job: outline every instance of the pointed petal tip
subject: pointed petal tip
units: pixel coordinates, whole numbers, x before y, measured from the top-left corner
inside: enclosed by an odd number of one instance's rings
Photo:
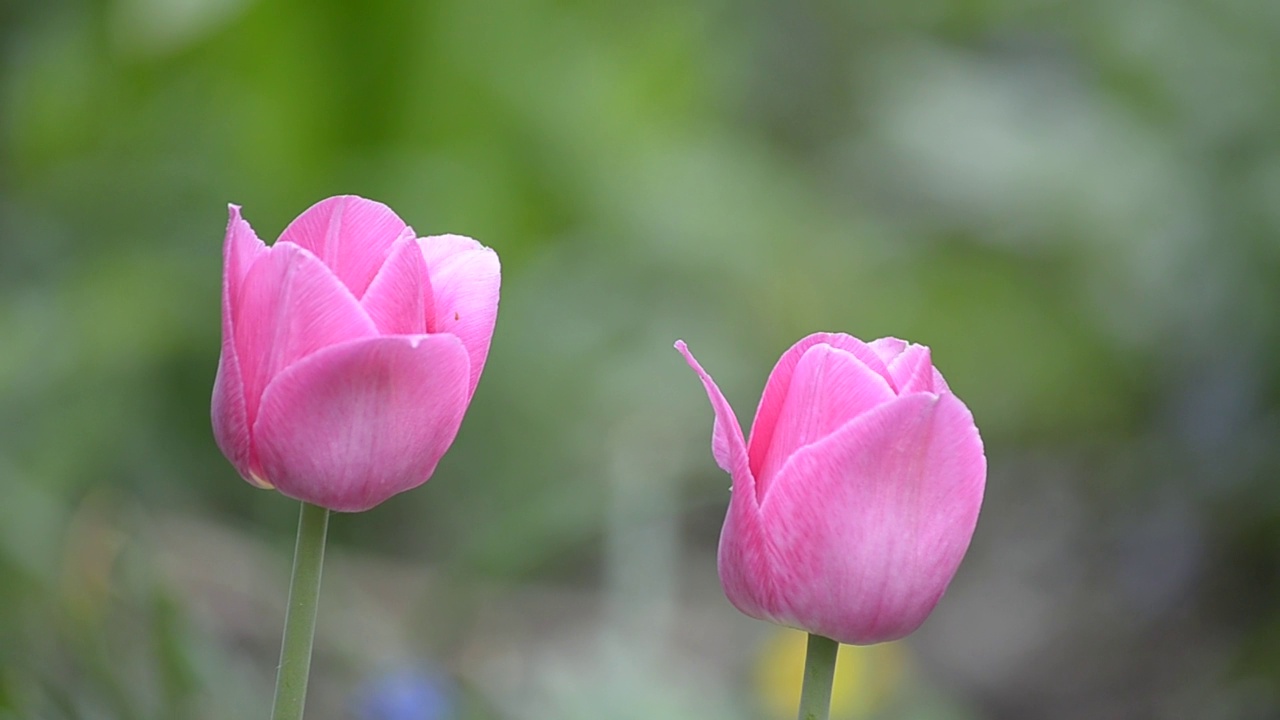
[[[684,358],[689,367],[695,371],[709,391],[715,387],[715,395],[720,395],[722,401],[723,397],[710,376],[710,375],[701,365],[683,340],[678,340],[674,346],[675,348]],[[713,397],[713,405],[715,401]]]
[[[693,355],[691,351],[683,340],[678,340],[673,346],[684,358],[690,367],[701,376],[705,376],[709,380],[709,376],[705,371]]]
[[[241,212],[241,206],[229,202],[228,207],[228,234],[230,230],[239,224],[249,224],[244,219]]]

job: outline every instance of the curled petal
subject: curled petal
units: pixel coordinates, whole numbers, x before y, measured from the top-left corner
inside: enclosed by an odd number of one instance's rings
[[[763,503],[778,471],[800,449],[826,437],[854,418],[894,398],[894,392],[885,379],[849,352],[823,343],[812,346],[803,353],[789,378],[786,394],[779,407],[775,426],[770,445],[764,449],[761,467],[755,472],[757,496]]]
[[[470,390],[468,399],[474,392],[486,361],[496,321],[500,287],[500,265],[497,253],[472,239],[455,235],[442,235],[418,239],[427,266],[434,295],[433,321],[428,332],[456,335],[467,349],[471,364]]]
[[[393,243],[403,237],[413,237],[414,233],[387,205],[352,195],[343,195],[322,200],[305,211],[291,223],[280,236],[280,241],[290,242],[307,249],[327,265],[356,298],[362,297],[386,258]]]
[[[294,362],[330,345],[376,334],[376,328],[345,286],[312,253],[290,243],[282,242],[272,247],[257,260],[245,278],[240,296],[232,308],[236,318],[235,343],[242,373],[247,426],[253,428],[263,391],[272,378]]]
[[[699,377],[711,402],[715,416],[712,443],[713,454],[718,465],[732,476],[732,491],[729,511],[722,532],[718,551],[721,582],[730,598],[741,611],[754,617],[767,619],[766,606],[759,603],[772,600],[775,589],[769,584],[770,578],[766,571],[772,564],[770,546],[761,526],[754,479],[749,464],[746,447],[738,421],[732,409],[714,381],[693,356],[683,341],[677,341],[675,346]],[[737,588],[753,588],[754,592],[738,592]]]
[[[448,334],[372,338],[344,343],[319,351],[287,369],[268,386],[254,434],[262,475],[287,496],[335,510],[351,512],[366,510],[427,480],[454,439],[467,406],[468,353],[457,338]]]
[[[968,409],[954,396],[919,393],[900,398],[863,415],[823,441],[799,451],[785,467],[761,508],[761,521],[774,546],[771,586],[786,588],[767,608],[773,620],[852,644],[866,644],[901,638],[917,628],[937,603],[955,573],[971,539],[983,494],[986,464],[981,441]]]
[[[803,338],[783,354],[769,376],[750,431],[748,446],[752,470],[758,478],[764,466],[765,457],[769,450],[783,403],[788,394],[792,375],[801,358],[809,348],[819,344],[826,344],[849,353],[891,383],[889,372],[884,363],[872,348],[852,336],[838,333],[816,333]]]
[[[715,417],[712,442],[713,455],[718,465],[733,476],[735,492],[745,490],[754,494],[754,483],[748,466],[746,449],[739,423],[730,405],[714,381],[695,359],[683,340],[675,342],[675,347],[698,376],[702,383],[712,405]]]

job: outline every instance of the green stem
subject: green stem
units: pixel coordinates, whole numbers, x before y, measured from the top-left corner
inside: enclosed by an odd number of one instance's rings
[[[310,667],[329,513],[325,508],[303,503],[301,509],[285,625],[272,714],[272,720],[302,720]]]
[[[833,681],[839,643],[833,640],[811,633],[808,637],[808,642],[798,718],[800,720],[829,720]]]

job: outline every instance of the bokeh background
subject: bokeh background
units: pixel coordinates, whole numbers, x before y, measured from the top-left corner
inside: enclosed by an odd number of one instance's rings
[[[852,0],[602,0],[3,0],[0,16],[0,719],[265,718],[276,663],[297,505],[242,482],[211,441],[207,408],[218,355],[220,256],[227,202],[236,202],[265,240],[319,198],[349,192],[385,201],[422,233],[471,234],[502,255],[502,305],[488,367],[456,444],[429,484],[368,513],[334,518],[308,718],[374,720],[788,717],[800,670],[796,637],[739,616],[719,594],[713,554],[729,483],[710,458],[711,408],[671,343],[685,338],[746,421],[775,358],[798,337],[819,329],[924,342],[981,427],[991,463],[986,505],[970,554],[933,618],[910,640],[843,655],[837,718],[1277,718],[1280,708],[1280,5],[1264,0],[927,0],[894,4]]]

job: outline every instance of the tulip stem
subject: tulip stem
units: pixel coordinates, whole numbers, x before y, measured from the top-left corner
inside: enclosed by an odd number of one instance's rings
[[[834,675],[839,643],[826,637],[811,633],[808,637],[807,649],[798,717],[799,720],[828,720],[829,716]]]
[[[271,720],[302,720],[310,667],[329,515],[330,510],[303,502],[301,509],[285,624]]]

